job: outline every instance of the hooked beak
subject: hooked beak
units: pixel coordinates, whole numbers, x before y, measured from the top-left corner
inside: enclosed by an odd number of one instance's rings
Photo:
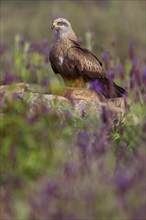
[[[51,29],[54,29],[55,27],[54,23],[53,25],[52,23]]]
[[[57,23],[54,21],[51,27],[51,29],[53,29],[57,28]]]

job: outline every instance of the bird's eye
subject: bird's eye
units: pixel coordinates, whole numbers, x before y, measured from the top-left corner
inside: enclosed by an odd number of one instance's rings
[[[67,24],[62,21],[58,22],[57,21],[57,25],[62,26]]]

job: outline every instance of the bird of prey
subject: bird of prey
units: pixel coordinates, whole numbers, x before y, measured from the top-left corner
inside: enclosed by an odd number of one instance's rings
[[[85,83],[88,82],[93,82],[98,80],[98,87],[101,93],[107,98],[113,98],[120,97],[126,93],[125,89],[115,84],[108,76],[104,70],[100,61],[92,52],[85,48],[80,45],[77,41],[77,37],[71,26],[70,22],[63,18],[55,19],[51,27],[51,28],[56,30],[56,40],[50,51],[50,56],[49,54],[50,61],[53,71],[57,74],[61,74],[64,80],[72,80],[81,81]]]

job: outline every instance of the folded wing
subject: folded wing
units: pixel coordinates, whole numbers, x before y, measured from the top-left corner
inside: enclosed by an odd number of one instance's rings
[[[76,69],[84,79],[84,77],[87,78],[89,80],[94,80],[96,79],[103,80],[107,79],[107,77],[102,67],[102,63],[99,61],[97,57],[88,50],[83,48],[78,45],[77,45],[70,47],[67,51],[66,57],[68,61],[68,65],[74,66]]]

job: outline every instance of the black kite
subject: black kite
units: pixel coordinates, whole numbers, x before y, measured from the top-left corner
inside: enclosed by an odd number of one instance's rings
[[[122,88],[118,86],[113,82],[109,79],[102,66],[102,64],[98,59],[92,52],[87,49],[83,48],[77,41],[77,39],[76,35],[72,29],[70,22],[63,18],[59,18],[55,20],[54,21],[52,25],[52,29],[55,29],[57,34],[56,39],[56,41],[53,46],[50,52],[50,62],[53,69],[56,74],[58,73],[62,76],[64,80],[74,80],[81,79],[85,82],[89,82],[91,81],[98,80],[98,81],[100,85],[100,92],[107,98],[111,98],[120,97],[127,92]]]

